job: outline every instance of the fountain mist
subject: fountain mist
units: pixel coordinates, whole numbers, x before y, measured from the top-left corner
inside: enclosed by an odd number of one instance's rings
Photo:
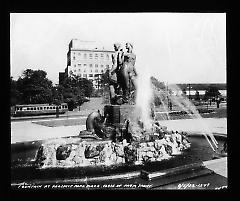
[[[144,125],[145,129],[151,129],[152,123],[152,121],[150,117],[151,113],[151,106],[153,95],[153,91],[151,86],[150,73],[146,70],[148,69],[142,69],[142,72],[138,74],[137,82],[136,101],[136,110],[138,110],[140,114],[140,118]]]
[[[203,120],[203,119],[199,113],[195,106],[188,98],[181,95],[174,95],[169,93],[169,90],[174,91],[180,91],[181,93],[181,89],[176,85],[172,85],[167,91],[161,90],[154,90],[155,92],[159,97],[162,100],[163,97],[168,97],[168,98],[172,103],[172,104],[176,106],[182,111],[186,112],[189,116],[190,118],[194,119],[198,119],[200,124],[201,124],[203,131],[199,134],[203,134],[213,150],[215,151],[215,147],[216,148],[218,148],[218,144],[214,136],[208,126]],[[165,105],[163,105],[164,110],[166,109]],[[210,137],[211,141],[210,143],[210,141],[208,137]],[[164,102],[162,101],[161,101],[162,103]]]

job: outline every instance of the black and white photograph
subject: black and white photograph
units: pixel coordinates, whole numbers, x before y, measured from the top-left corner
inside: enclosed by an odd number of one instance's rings
[[[10,102],[11,164],[11,189],[26,190],[52,189],[63,190],[69,189],[82,190],[216,190],[228,189],[227,110],[227,73],[226,12],[132,12],[40,13],[25,13],[11,12],[9,16],[10,20]]]

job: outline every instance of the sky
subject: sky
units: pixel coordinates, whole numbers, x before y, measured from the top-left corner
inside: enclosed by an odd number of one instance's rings
[[[18,79],[24,70],[28,68],[35,70],[41,69],[47,72],[47,76],[54,84],[58,84],[58,73],[65,70],[67,63],[67,56],[68,46],[71,39],[76,38],[81,40],[94,41],[101,44],[106,48],[113,50],[113,43],[118,42],[124,45],[127,41],[133,44],[133,50],[136,55],[136,67],[139,73],[151,75],[164,82],[171,83],[226,83],[226,13],[10,13],[10,72],[14,79]]]

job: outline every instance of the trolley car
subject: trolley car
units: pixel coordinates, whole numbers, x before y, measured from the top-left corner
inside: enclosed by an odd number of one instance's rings
[[[41,104],[37,104],[21,105],[17,105],[14,107],[13,116],[29,116],[40,115],[57,114],[64,114],[67,110],[68,112],[68,107],[67,103],[63,103],[59,105]]]

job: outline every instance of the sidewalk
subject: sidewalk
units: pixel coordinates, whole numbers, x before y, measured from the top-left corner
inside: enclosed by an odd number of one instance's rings
[[[213,170],[214,172],[227,178],[228,177],[227,172],[227,157],[225,157],[223,158],[217,159],[203,162],[205,166],[209,169]]]
[[[14,143],[23,141],[27,141],[40,140],[60,137],[69,136],[75,136],[79,134],[80,130],[85,130],[86,126],[84,125],[68,126],[50,127],[39,125],[30,121],[23,121],[21,122],[11,122],[11,143]],[[191,132],[195,132],[200,133],[208,131],[208,132],[225,134],[227,135],[227,118],[209,118],[205,119],[188,119],[168,120],[160,121],[161,126],[167,126],[168,130],[173,130]],[[35,123],[38,120],[34,120]],[[83,117],[79,117],[79,119],[81,118]]]
[[[11,125],[11,143],[26,141],[43,140],[48,139],[61,137],[72,136],[76,136],[78,135],[80,131],[85,129],[85,125],[71,126],[51,127],[42,126],[31,122],[29,121],[25,121],[23,122],[12,122]]]
[[[208,132],[215,133],[226,134],[227,136],[227,118],[203,118],[201,119],[187,119],[167,120],[160,121],[160,124],[163,126],[167,126],[168,130],[174,130],[190,132],[195,132],[199,133]]]

